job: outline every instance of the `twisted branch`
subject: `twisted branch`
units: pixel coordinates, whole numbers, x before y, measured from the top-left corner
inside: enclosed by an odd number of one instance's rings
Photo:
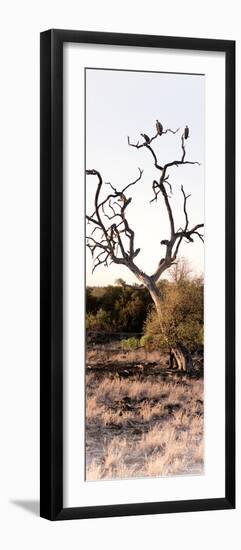
[[[112,262],[132,267],[133,260],[141,250],[135,248],[134,241],[135,235],[126,217],[126,211],[132,199],[126,197],[126,191],[132,186],[139,182],[142,177],[143,172],[139,167],[139,174],[137,178],[125,186],[119,191],[109,182],[105,184],[110,186],[112,192],[107,195],[102,201],[100,197],[103,185],[101,173],[94,169],[86,170],[86,174],[98,177],[98,184],[95,192],[95,196],[94,200],[95,208],[92,214],[86,216],[87,222],[94,225],[90,233],[87,237],[87,246],[92,254],[93,262],[92,273],[98,267],[103,264],[107,266]],[[101,235],[97,241],[93,236],[96,230],[101,230]],[[110,225],[106,225],[105,218],[114,222]],[[117,224],[117,219],[121,220]]]
[[[144,142],[131,143],[128,135],[128,145],[137,149],[145,147],[149,150],[153,158],[155,167],[161,172],[159,180],[155,179],[152,184],[153,196],[150,202],[156,202],[161,195],[169,218],[170,235],[168,239],[162,239],[160,243],[166,247],[165,255],[160,259],[156,271],[150,276],[141,271],[134,262],[135,257],[139,254],[141,248],[135,248],[135,234],[126,217],[126,211],[132,199],[126,196],[127,190],[141,180],[143,172],[139,167],[139,176],[133,181],[129,183],[119,191],[108,181],[105,185],[110,187],[110,192],[102,201],[100,197],[103,187],[102,175],[96,170],[87,170],[85,174],[97,176],[98,180],[94,202],[95,208],[92,214],[86,216],[87,222],[94,225],[90,235],[87,239],[87,245],[91,252],[93,259],[93,271],[102,264],[107,266],[112,262],[127,266],[136,276],[142,282],[147,286],[154,285],[159,279],[162,273],[175,262],[183,239],[190,243],[194,241],[193,237],[197,236],[203,242],[204,236],[199,230],[204,227],[203,223],[197,224],[190,229],[187,207],[187,202],[190,195],[186,195],[182,185],[181,189],[183,200],[183,210],[185,222],[184,226],[176,231],[173,213],[166,187],[167,184],[172,195],[172,187],[169,181],[169,168],[182,165],[199,165],[199,162],[186,160],[186,150],[185,143],[190,134],[187,126],[181,137],[181,158],[162,165],[158,161],[156,154],[151,145],[154,140],[169,132],[175,135],[179,130],[166,129],[150,138],[146,134],[142,134]],[[92,237],[99,230],[101,234],[98,240]],[[106,225],[106,219],[112,221],[111,225]]]

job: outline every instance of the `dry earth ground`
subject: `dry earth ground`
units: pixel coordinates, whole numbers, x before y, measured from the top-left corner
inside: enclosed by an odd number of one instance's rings
[[[173,373],[155,363],[146,365],[140,364],[122,366],[114,365],[90,366],[86,371],[86,480],[94,480],[137,477],[199,474],[203,474],[204,462],[203,429],[204,419],[203,414],[203,376],[197,372],[192,375]]]

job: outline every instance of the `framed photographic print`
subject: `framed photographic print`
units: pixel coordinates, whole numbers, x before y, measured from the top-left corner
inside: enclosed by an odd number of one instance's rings
[[[61,30],[41,32],[41,408],[41,473],[40,512],[42,517],[52,520],[225,509],[235,508],[235,45],[233,41]]]

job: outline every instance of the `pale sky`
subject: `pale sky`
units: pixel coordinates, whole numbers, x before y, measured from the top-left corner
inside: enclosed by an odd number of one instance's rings
[[[152,144],[160,164],[181,158],[181,134],[187,123],[190,129],[190,138],[186,142],[186,160],[199,161],[202,165],[187,165],[169,168],[169,173],[173,191],[171,201],[177,229],[184,225],[184,219],[181,190],[182,183],[187,194],[193,194],[188,200],[189,224],[204,223],[204,149],[205,77],[201,75],[193,75],[86,69],[86,168],[100,170],[104,182],[110,182],[119,190],[138,177],[138,167],[144,170],[142,179],[126,193],[133,198],[126,211],[128,222],[135,231],[135,248],[142,248],[136,260],[138,267],[150,274],[154,272],[167,247],[160,245],[161,240],[169,237],[169,226],[166,212],[161,199],[151,204],[153,179],[160,177],[159,171],[155,169],[150,151],[144,148],[138,150],[128,146],[127,135],[134,144],[141,139],[140,133],[147,133],[150,137],[156,133],[155,126],[156,118],[162,123],[164,128],[181,129],[175,136],[169,133],[157,138]],[[112,264],[108,267],[100,266],[92,273],[92,258],[89,250],[86,249],[86,284],[91,286],[112,284],[120,277],[129,283],[138,282],[126,267]],[[193,244],[182,243],[179,255],[187,257],[194,271],[199,274],[204,272],[204,244],[197,238]],[[86,176],[86,213],[91,214],[94,209],[94,194],[98,179],[93,176]],[[104,191],[108,190],[108,186],[103,186],[102,198],[105,198]],[[166,271],[163,276],[168,276]]]

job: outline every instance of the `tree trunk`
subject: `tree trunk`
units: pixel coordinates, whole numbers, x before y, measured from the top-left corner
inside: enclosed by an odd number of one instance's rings
[[[193,364],[191,355],[189,351],[183,344],[178,343],[174,346],[171,346],[170,351],[170,367],[175,369],[175,368],[180,371],[190,372],[193,368]]]
[[[193,368],[192,358],[190,353],[188,349],[182,343],[178,342],[174,345],[169,345],[168,339],[165,333],[162,320],[162,307],[160,294],[158,289],[156,285],[151,278],[144,274],[142,274],[141,280],[148,290],[150,294],[155,305],[156,310],[158,317],[162,334],[164,338],[169,349],[169,361],[170,367],[179,371],[190,372]]]

